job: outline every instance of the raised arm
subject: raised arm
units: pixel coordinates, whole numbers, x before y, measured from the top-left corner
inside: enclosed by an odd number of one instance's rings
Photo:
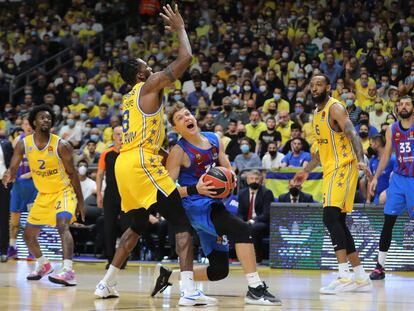
[[[166,24],[165,29],[172,32],[177,32],[179,42],[179,46],[177,59],[167,66],[163,71],[152,74],[147,80],[142,88],[142,95],[150,93],[157,93],[165,87],[169,85],[182,75],[191,63],[192,59],[192,54],[191,47],[185,28],[184,22],[178,10],[177,4],[174,11],[169,5],[163,7],[164,13],[160,13],[161,16]]]
[[[65,169],[67,173],[75,192],[77,200],[77,212],[80,213],[82,221],[85,221],[84,200],[81,188],[79,177],[77,171],[74,166],[73,161],[73,149],[71,145],[64,140],[60,140],[58,147],[58,153],[63,163]]]
[[[382,154],[375,174],[371,182],[369,187],[369,191],[372,196],[374,196],[378,180],[384,170],[388,164],[393,151],[392,142],[392,140],[391,127],[388,127],[386,133],[386,142],[383,154]]]
[[[3,185],[7,188],[7,185],[15,180],[16,176],[16,173],[23,158],[25,151],[24,143],[21,139],[16,145],[14,149],[14,151],[10,164],[9,168],[4,173],[2,181]]]

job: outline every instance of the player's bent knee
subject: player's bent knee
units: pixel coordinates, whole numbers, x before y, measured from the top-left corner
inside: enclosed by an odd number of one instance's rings
[[[149,225],[149,211],[143,208],[138,209],[129,211],[126,215],[128,218],[130,225],[130,229],[134,232],[139,235],[142,235],[147,229]]]
[[[323,208],[323,221],[326,226],[330,225],[334,223],[339,222],[341,213],[341,211],[338,207],[328,206]]]
[[[239,223],[235,226],[234,230],[236,233],[229,237],[231,241],[235,243],[235,244],[242,243],[253,243],[252,240],[249,226],[244,222],[240,222],[240,225]]]
[[[229,268],[228,253],[226,252],[222,252],[214,250],[206,257],[209,259],[209,266],[207,269],[207,275],[209,280],[212,281],[216,281],[224,279],[228,276],[229,272]]]

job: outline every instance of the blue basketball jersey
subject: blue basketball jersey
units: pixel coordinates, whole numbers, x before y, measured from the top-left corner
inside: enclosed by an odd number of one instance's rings
[[[397,165],[394,170],[394,172],[400,175],[410,177],[414,177],[414,124],[408,129],[403,129],[400,122],[396,122],[391,125],[392,135],[392,142],[395,153],[397,160]]]
[[[30,172],[30,169],[28,160],[25,153],[16,174],[16,178],[19,178],[20,176]],[[23,142],[26,135],[23,132],[19,137],[19,141],[23,140]]]

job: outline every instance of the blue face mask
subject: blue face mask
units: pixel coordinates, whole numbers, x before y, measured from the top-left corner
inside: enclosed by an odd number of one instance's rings
[[[218,83],[217,86],[218,89],[223,89],[224,88],[224,84],[222,83]]]
[[[291,92],[295,92],[296,91],[296,87],[294,86],[290,86],[292,87],[288,87],[288,90]]]
[[[99,138],[100,137],[96,134],[92,134],[90,137],[91,140],[95,142],[98,142]]]
[[[361,81],[361,86],[365,88],[366,87],[368,86],[368,82],[366,81]]]
[[[240,147],[241,152],[244,154],[249,152],[250,150],[250,149],[249,145],[244,144],[243,143]]]
[[[392,68],[391,71],[392,76],[393,75],[397,75],[398,71],[398,69],[396,68]]]
[[[346,101],[348,94],[349,93],[342,93],[341,95],[341,99],[344,101]]]
[[[181,95],[174,95],[174,97],[173,97],[175,101],[180,101],[181,99]]]
[[[273,94],[273,98],[277,101],[280,100],[281,96],[280,94]]]
[[[122,104],[121,103],[120,101],[116,101],[115,103],[114,101],[114,106],[117,107],[118,107]]]
[[[303,109],[301,108],[295,108],[295,112],[298,114],[301,114],[303,111]]]
[[[349,107],[353,106],[353,100],[351,99],[347,99],[346,102],[347,107]]]
[[[81,120],[87,120],[88,118],[88,114],[86,113],[81,113],[80,116]]]
[[[74,126],[76,122],[75,121],[74,119],[69,119],[68,118],[67,123],[69,126]]]

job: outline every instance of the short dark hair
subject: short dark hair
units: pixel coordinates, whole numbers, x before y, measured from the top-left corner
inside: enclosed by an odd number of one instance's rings
[[[86,164],[86,167],[89,167],[89,165],[87,161],[83,159],[82,159],[78,161],[77,166],[79,167],[81,163]]]
[[[302,126],[301,128],[300,124],[296,123],[292,123],[290,128],[292,129],[290,130],[299,129],[297,130],[302,131]]]
[[[43,105],[36,106],[31,110],[28,119],[29,123],[33,129],[35,129],[35,125],[34,122],[39,112],[47,112],[51,115],[52,123],[52,127],[55,122],[55,116],[53,111],[50,105],[42,104]]]
[[[383,135],[379,133],[380,134],[376,134],[370,138],[371,140],[375,141],[380,142],[381,146],[384,147],[386,143],[386,139],[385,139],[384,135]]]
[[[326,74],[322,73],[316,73],[318,74],[314,74],[313,73],[312,78],[319,76],[323,77],[328,85],[332,84],[331,83],[329,78]]]

